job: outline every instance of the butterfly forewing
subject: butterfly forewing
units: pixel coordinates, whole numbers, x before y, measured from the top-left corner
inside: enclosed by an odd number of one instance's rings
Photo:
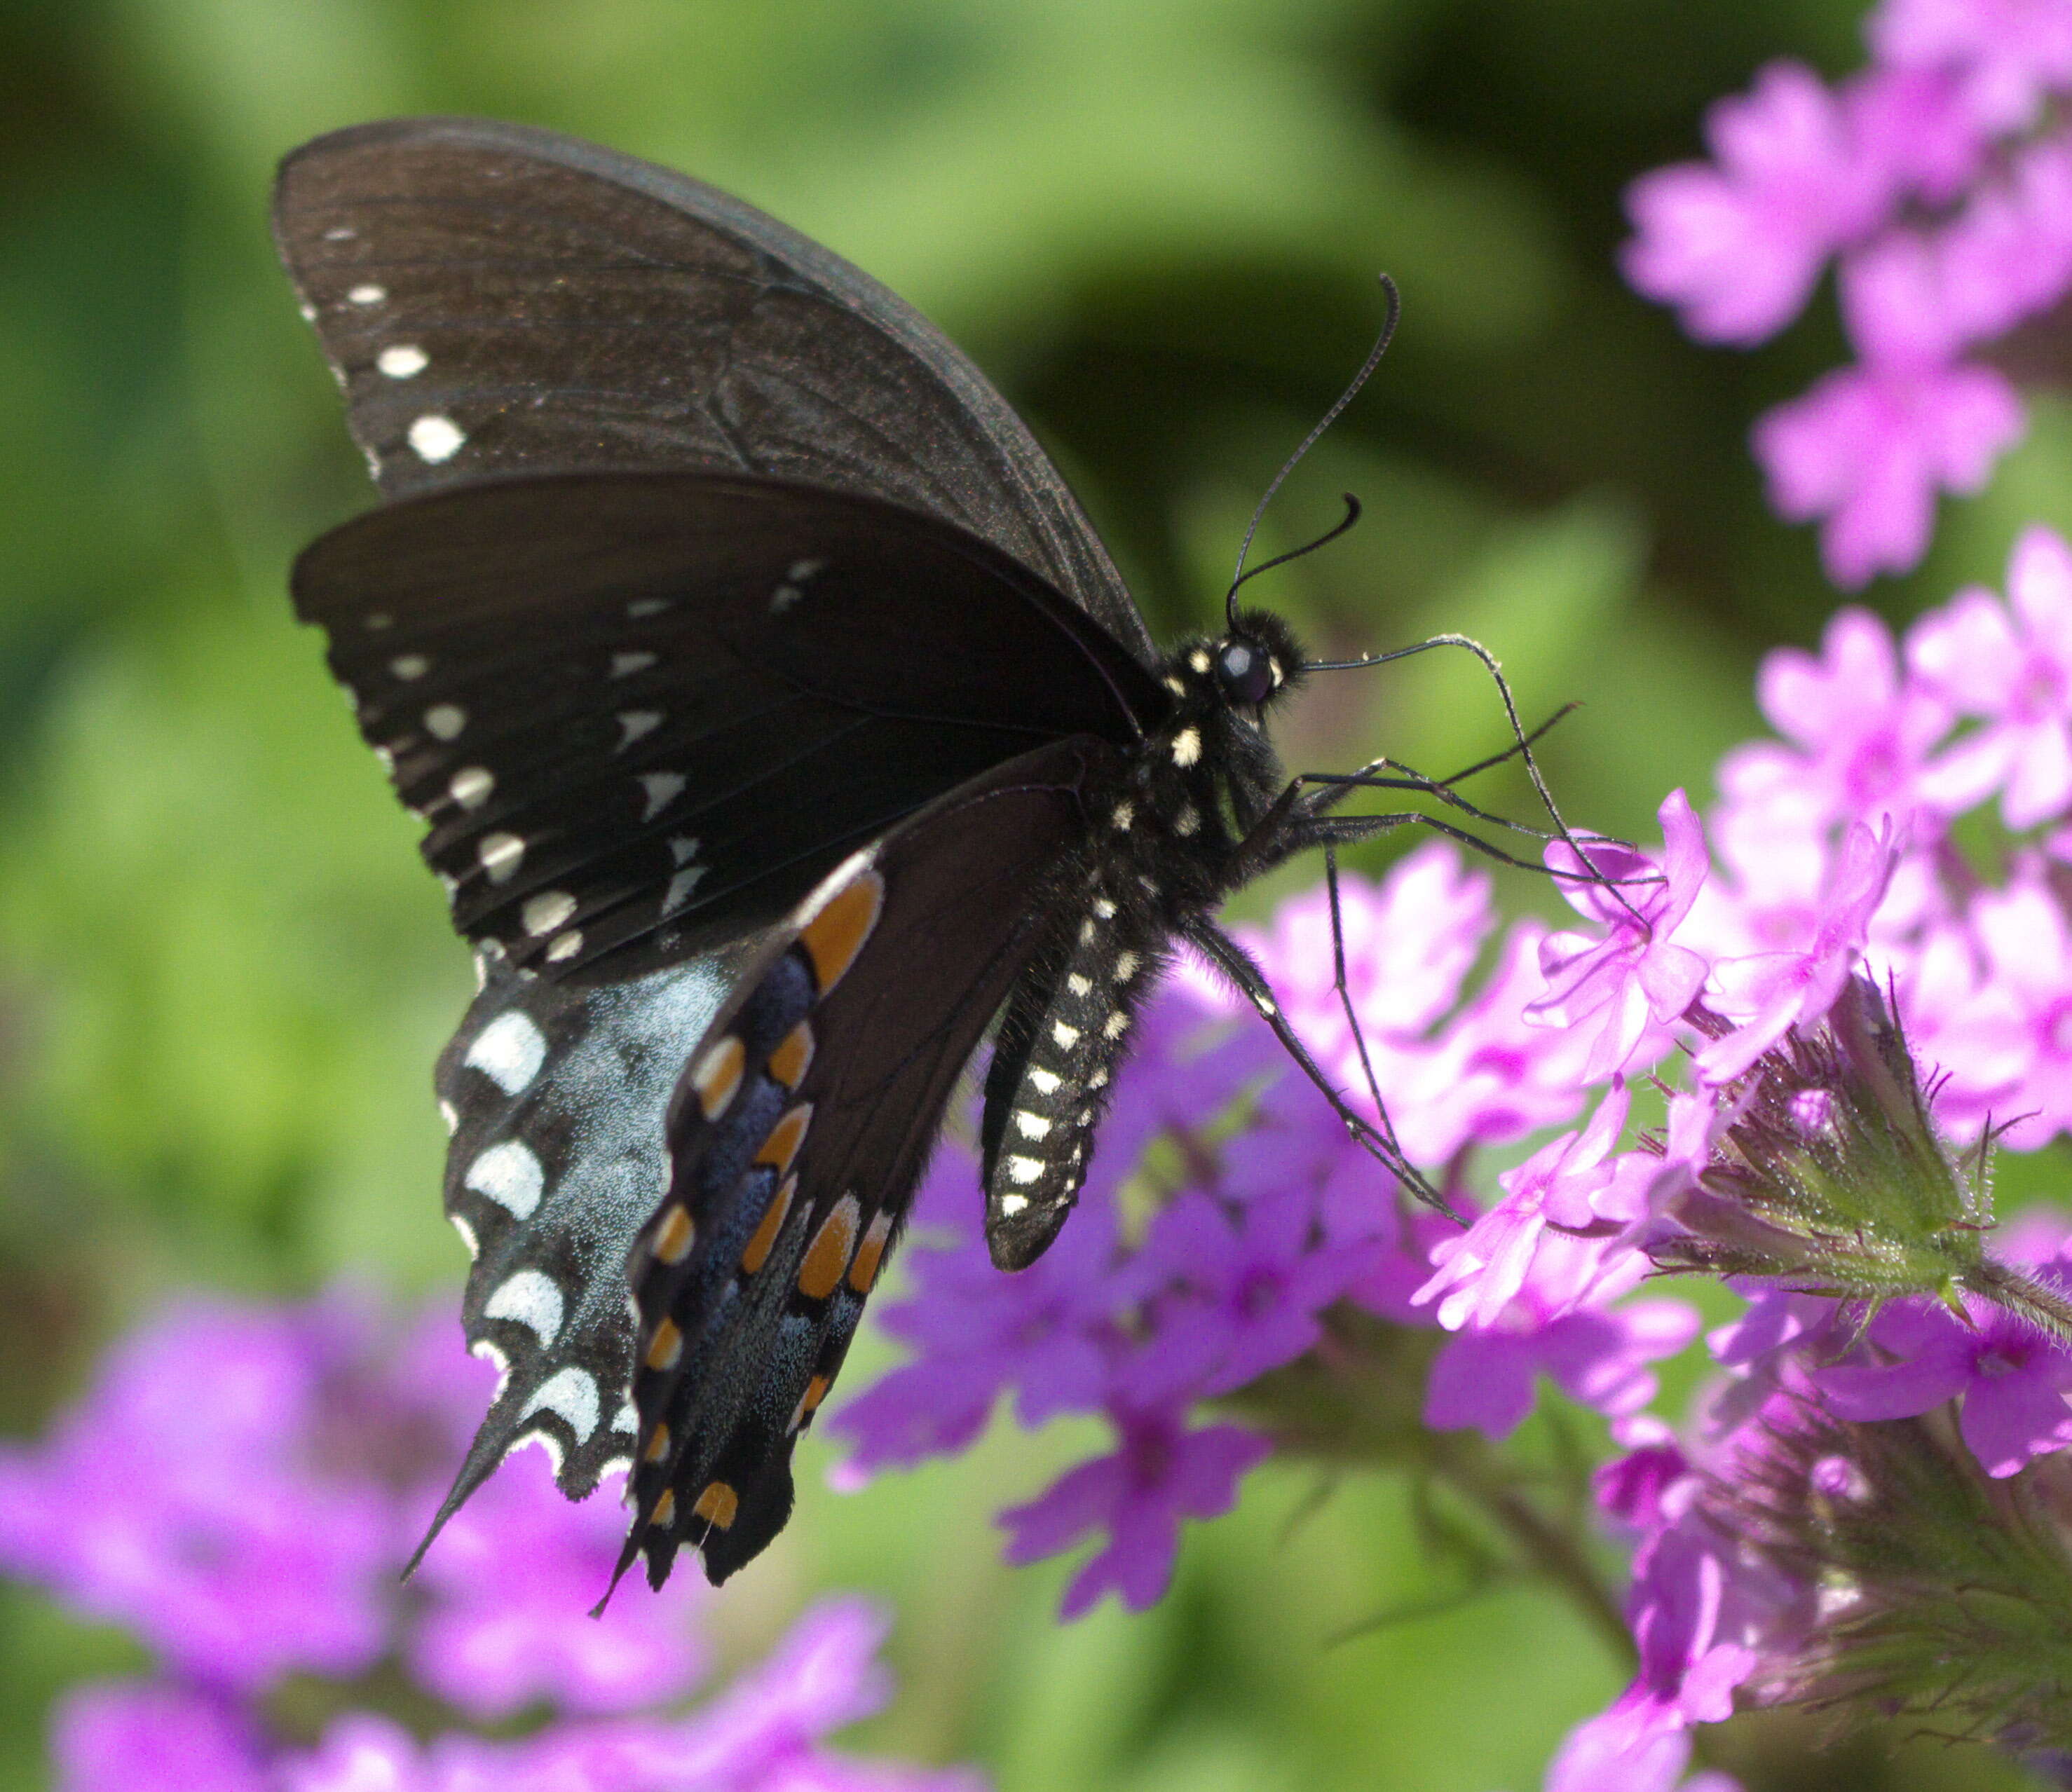
[[[1084,824],[1081,792],[1116,752],[1083,737],[1038,750],[969,784],[832,873],[766,947],[691,1058],[671,1108],[669,1193],[634,1253],[633,1282],[641,1326],[634,1387],[640,1429],[634,1539],[658,1584],[681,1543],[699,1546],[711,1577],[721,1580],[766,1545],[790,1510],[791,1449],[831,1384],[924,1165],[958,1074],[1038,938]]]
[[[388,764],[401,798],[428,824],[425,855],[447,885],[460,931],[549,976],[625,976],[676,961],[782,915],[837,860],[944,791],[1044,739],[1087,731],[1125,745],[1167,700],[1156,682],[1043,583],[971,536],[885,503],[806,488],[695,475],[624,474],[514,479],[402,502],[341,527],[304,554],[294,576],[300,612],[330,631],[333,667],[353,693],[362,730]]]
[[[1046,577],[1148,665],[1153,649],[1118,576],[1061,477],[1019,420],[960,352],[901,300],[844,261],[752,208],[683,175],[543,131],[456,118],[371,124],[315,140],[283,163],[273,212],[277,242],[347,396],[349,423],[384,491],[393,496],[516,471],[611,466],[693,469],[787,478],[892,499],[960,525]]]

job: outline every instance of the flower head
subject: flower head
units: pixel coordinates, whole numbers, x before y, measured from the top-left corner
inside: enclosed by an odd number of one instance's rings
[[[1620,846],[1592,846],[1587,869],[1564,842],[1548,849],[1549,866],[1572,875],[1593,869],[1605,883],[1564,882],[1564,894],[1603,932],[1552,935],[1541,943],[1540,960],[1547,989],[1525,1012],[1540,1023],[1574,1029],[1589,1023],[1593,1040],[1582,1074],[1593,1083],[1622,1070],[1634,1060],[1651,1020],[1659,1025],[1679,1017],[1696,995],[1706,972],[1703,960],[1670,939],[1696,901],[1709,866],[1701,828],[1687,797],[1679,790],[1667,799],[1659,812],[1666,842],[1659,882],[1642,882],[1656,871],[1652,863]]]

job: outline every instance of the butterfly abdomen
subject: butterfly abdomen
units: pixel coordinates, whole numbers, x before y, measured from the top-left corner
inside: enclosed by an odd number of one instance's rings
[[[1101,881],[1088,890],[1071,929],[1044,965],[1023,980],[1004,1017],[988,1082],[983,1128],[988,1238],[996,1265],[1010,1269],[1025,1267],[1043,1252],[1063,1223],[1083,1186],[1098,1127],[1138,1008],[1163,967],[1165,931],[1141,902],[1129,902]]]

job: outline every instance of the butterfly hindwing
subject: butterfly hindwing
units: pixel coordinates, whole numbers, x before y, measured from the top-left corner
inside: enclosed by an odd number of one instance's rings
[[[1158,684],[1058,594],[981,542],[925,516],[843,494],[713,475],[633,473],[515,479],[402,501],[342,526],[303,554],[294,581],[299,612],[329,631],[331,662],[404,801],[429,824],[424,853],[446,885],[461,932],[550,977],[623,978],[675,962],[782,916],[837,860],[946,790],[1045,739],[1086,731],[1125,745],[1168,701]]]
[[[1084,828],[1079,792],[1113,750],[1084,737],[1039,749],[968,785],[836,869],[766,944],[689,1061],[670,1108],[670,1191],[634,1252],[631,1277],[641,1322],[633,1387],[640,1441],[632,1485],[636,1521],[627,1556],[643,1549],[658,1584],[682,1543],[701,1547],[709,1576],[720,1580],[767,1545],[789,1513],[791,1449],[832,1383],[925,1164],[956,1079],[1065,888],[1071,848]]]
[[[1025,425],[963,354],[902,301],[842,260],[751,207],[682,175],[545,131],[479,121],[430,118],[372,123],[316,139],[282,163],[273,207],[276,241],[346,396],[349,424],[385,494],[394,496],[514,471],[604,467],[696,469],[787,479],[888,499],[961,526],[1045,576],[1149,666],[1152,644],[1113,565],[1063,480]]]
[[[635,1339],[623,1264],[665,1180],[664,1116],[687,1046],[710,1025],[749,949],[744,947],[620,984],[585,992],[524,976],[486,955],[483,988],[440,1060],[435,1082],[452,1133],[446,1181],[446,1209],[474,1259],[462,1310],[471,1350],[496,1363],[505,1377],[454,1486],[441,1522],[517,1443],[537,1439],[549,1450],[564,1491],[580,1498],[612,1462],[633,1454],[630,1387]]]

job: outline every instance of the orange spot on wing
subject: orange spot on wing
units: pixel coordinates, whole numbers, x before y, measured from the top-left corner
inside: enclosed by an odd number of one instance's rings
[[[802,1019],[770,1054],[769,1065],[770,1073],[788,1089],[796,1090],[803,1080],[814,1054],[815,1041],[808,1022]]]
[[[673,1321],[665,1317],[658,1326],[649,1343],[645,1359],[648,1368],[658,1371],[665,1371],[675,1367],[680,1357],[683,1335]]]
[[[790,1209],[797,1185],[796,1177],[787,1178],[773,1197],[757,1229],[743,1251],[740,1265],[744,1272],[752,1276],[760,1271],[771,1251]]]
[[[672,1204],[665,1213],[655,1235],[654,1254],[660,1261],[672,1266],[680,1263],[688,1256],[696,1237],[695,1227],[685,1207],[680,1203]]]
[[[658,1423],[653,1428],[644,1453],[644,1460],[651,1463],[663,1461],[668,1453],[671,1440],[668,1427],[665,1423]]]
[[[860,1208],[854,1195],[844,1195],[824,1217],[808,1248],[798,1277],[798,1290],[808,1299],[823,1300],[835,1289],[849,1264],[860,1219]]]
[[[715,1481],[708,1484],[699,1497],[693,1507],[694,1515],[706,1520],[715,1527],[723,1531],[730,1527],[738,1513],[738,1497],[734,1489],[726,1482]]]
[[[794,1432],[816,1412],[831,1385],[831,1379],[825,1375],[815,1375],[811,1379],[795,1411],[787,1428]]]
[[[717,1120],[730,1104],[742,1084],[746,1058],[745,1050],[739,1038],[730,1034],[717,1042],[702,1055],[693,1073],[693,1083],[706,1120]]]
[[[887,1210],[882,1210],[874,1216],[850,1265],[848,1280],[852,1289],[860,1295],[870,1293],[881,1264],[892,1223],[892,1215]]]
[[[652,1509],[649,1516],[649,1524],[654,1527],[667,1531],[673,1525],[676,1507],[676,1499],[673,1490],[665,1490]]]
[[[800,941],[812,964],[818,989],[823,995],[832,988],[846,972],[877,924],[882,907],[884,882],[877,872],[866,869],[834,894],[801,930]]]
[[[788,1170],[802,1143],[812,1113],[812,1104],[801,1103],[791,1108],[779,1120],[752,1161],[754,1165],[774,1167],[780,1176]]]

